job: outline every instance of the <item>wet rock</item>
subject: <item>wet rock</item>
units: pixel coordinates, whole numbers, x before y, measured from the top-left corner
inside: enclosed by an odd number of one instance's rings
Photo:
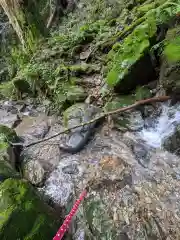
[[[76,104],[68,108],[64,113],[64,123],[67,128],[71,128],[78,125],[82,124],[83,122],[87,122],[94,118],[99,111],[101,110],[95,107],[87,104]],[[68,134],[66,142],[64,146],[60,144],[61,149],[63,149],[68,152],[73,153],[75,153],[81,150],[85,145],[88,141],[91,134],[93,133],[96,122],[93,123],[74,129],[72,129],[70,134]]]
[[[13,129],[11,129],[4,125],[0,125],[0,133],[1,139],[0,137],[1,153],[2,157],[6,159],[5,160],[9,162],[12,167],[15,167],[16,163],[16,159],[18,155],[18,147],[13,147],[7,142],[11,142],[14,143],[19,142],[19,139],[16,133]]]
[[[172,153],[174,153],[178,155],[180,155],[180,126],[177,126],[175,129],[174,133],[170,136],[166,138],[163,144],[163,147],[168,151]]]
[[[140,111],[136,111],[133,110],[129,111],[128,111],[117,114],[113,114],[112,119],[113,117],[114,123],[114,127],[115,127],[120,130],[123,131],[129,130],[134,131],[140,130],[144,125],[144,121],[142,117],[142,115]],[[124,107],[128,106],[134,103],[135,99],[132,95],[125,95],[127,96],[122,96],[116,97],[110,102],[106,104],[104,108],[105,108],[106,111],[109,111]]]
[[[25,174],[26,178],[31,182],[36,185],[37,184],[38,186],[43,184],[46,178],[49,174],[58,164],[61,158],[61,153],[58,146],[61,142],[62,140],[62,136],[59,136],[55,138],[48,142],[38,144],[30,147],[23,150],[21,154],[21,158],[23,159],[22,169]],[[57,124],[53,124],[55,125],[52,125],[47,137],[52,135],[62,130],[63,129],[62,125]],[[29,143],[33,141],[37,141],[37,138],[31,137],[29,139],[29,136],[25,135],[25,140],[26,138],[27,143]]]
[[[17,114],[23,111],[26,105],[23,101],[4,101],[6,102],[2,102],[1,107],[2,109],[7,111],[8,112],[12,113],[13,114]]]
[[[48,117],[42,114],[37,117],[33,117],[27,116],[22,118],[22,122],[17,126],[16,131],[18,134],[18,135],[23,137],[26,138],[26,136],[30,135],[35,138],[40,139],[45,137],[48,132],[50,128],[49,121]]]
[[[167,31],[166,38],[166,46],[162,55],[161,60],[160,76],[159,80],[159,84],[165,91],[167,95],[170,94],[179,92],[180,88],[179,74],[180,74],[179,65],[180,67],[179,59],[177,54],[178,50],[178,46],[176,42],[179,37],[179,25],[175,28],[170,29]]]
[[[74,191],[75,183],[77,184],[79,182],[82,177],[85,170],[83,166],[83,165],[78,164],[78,157],[73,156],[69,159],[65,157],[61,159],[59,163],[57,168],[51,173],[49,177],[46,181],[43,190],[47,196],[51,198],[54,202],[58,203],[60,207],[65,207],[71,202]]]
[[[1,194],[0,203],[0,207],[1,211],[0,215],[1,219],[0,228],[0,239],[4,240],[17,239],[23,239],[27,238],[36,239],[52,239],[58,227],[58,222],[57,220],[50,211],[50,210],[39,198],[32,187],[26,181],[20,180],[9,179],[0,184],[0,196]],[[33,226],[36,222],[36,227]],[[28,226],[27,223],[27,218],[28,220]]]
[[[144,167],[147,167],[150,160],[149,150],[147,146],[144,145],[146,144],[139,143],[135,143],[133,146],[133,153],[134,153],[137,160],[140,165]]]
[[[147,105],[145,106],[143,106],[143,112],[142,113],[144,118],[147,118],[151,116],[155,110],[156,109],[152,106],[150,104],[149,106]]]
[[[144,125],[144,121],[142,117],[142,115],[140,111],[133,111],[129,112],[126,112],[120,115],[120,114],[115,117],[115,128],[116,126],[119,130],[124,131],[128,130],[133,131],[137,131],[142,129]]]
[[[15,114],[13,114],[4,110],[1,110],[0,108],[0,124],[2,124],[10,128],[14,128],[12,127],[16,126],[17,122],[19,122],[19,119],[17,115]]]
[[[78,174],[79,170],[78,172],[78,168],[76,164],[71,164],[62,168],[63,173],[68,174]]]
[[[137,87],[135,93],[135,99],[138,100],[146,99],[152,97],[152,95],[149,89],[147,88],[149,87],[143,86],[139,87]]]

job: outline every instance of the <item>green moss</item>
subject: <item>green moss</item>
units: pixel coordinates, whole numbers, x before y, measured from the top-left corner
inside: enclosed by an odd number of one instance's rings
[[[135,99],[132,95],[128,95],[126,96],[122,96],[114,97],[112,101],[106,103],[104,107],[105,112],[106,111],[109,111],[117,109],[123,107],[128,106],[134,103]]]
[[[3,140],[3,135],[4,137],[4,141],[9,140],[7,141],[14,142],[18,140],[18,138],[16,133],[13,129],[6,127],[8,126],[2,125],[0,125],[0,128],[1,140]]]
[[[82,101],[86,99],[85,98],[87,97],[87,94],[83,88],[79,86],[70,86],[68,89],[67,96],[67,100],[69,101],[73,101],[71,102],[76,101],[74,102],[78,101]]]
[[[2,176],[6,178],[16,178],[20,177],[19,175],[15,170],[10,164],[10,163],[3,158],[4,157],[0,155],[0,176]]]
[[[178,37],[174,38],[176,39],[171,39],[165,47],[164,52],[164,53],[168,60],[173,62],[180,61],[180,36]]]
[[[152,3],[141,5],[143,6],[138,7],[137,12],[140,16],[142,16],[148,12],[150,10],[155,8],[156,6],[157,8],[157,3],[153,2]]]
[[[21,92],[24,93],[31,93],[31,88],[29,83],[24,79],[15,78],[13,81],[13,83],[16,89]]]
[[[149,20],[138,26],[124,41],[120,49],[116,52],[113,50],[110,52],[111,56],[114,55],[114,57],[113,61],[109,63],[110,70],[108,74],[106,79],[107,83],[111,86],[114,86],[121,81],[131,68],[133,65],[135,63],[149,50],[150,46],[150,39],[155,35],[156,31],[156,24],[154,20],[153,19],[149,19]]]
[[[84,64],[70,66],[68,69],[69,69],[72,75],[78,76],[82,74],[89,74],[97,72],[101,71],[100,70],[99,66],[94,65],[90,64],[82,63]]]
[[[11,81],[7,82],[0,84],[0,98],[6,99],[10,99],[13,98],[15,91],[15,87]]]
[[[135,100],[139,100],[143,99],[150,98],[152,95],[150,91],[147,87],[144,86],[140,86],[136,88],[135,95]]]
[[[31,187],[27,182],[20,180],[15,180],[9,179],[0,184],[0,196],[1,194],[0,203],[0,239],[4,240],[17,239],[26,239],[37,240],[41,239],[46,240],[52,239],[57,229],[57,226],[54,218],[48,211],[42,203]]]

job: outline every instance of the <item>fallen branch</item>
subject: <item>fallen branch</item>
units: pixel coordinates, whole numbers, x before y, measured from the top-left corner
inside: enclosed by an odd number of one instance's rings
[[[88,125],[96,121],[106,117],[110,115],[111,115],[123,112],[129,110],[130,110],[137,107],[141,105],[143,105],[155,102],[163,102],[168,100],[171,98],[168,96],[159,96],[161,97],[156,97],[143,100],[138,101],[131,105],[126,107],[119,108],[115,110],[103,113],[103,114],[95,118],[88,122],[83,123],[79,125],[75,126],[71,128],[67,128],[62,131],[59,132],[49,137],[36,141],[33,142],[26,145],[25,145],[18,143],[10,143],[14,146],[16,146],[20,145],[25,148],[32,146],[36,144],[44,142],[56,137],[60,135],[68,132],[76,128],[86,126],[84,125]]]

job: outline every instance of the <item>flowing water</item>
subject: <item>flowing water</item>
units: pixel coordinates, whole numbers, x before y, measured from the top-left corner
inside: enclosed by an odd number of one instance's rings
[[[175,130],[177,125],[180,124],[180,106],[178,105],[177,105],[170,107],[168,103],[166,104],[162,104],[161,107],[161,112],[160,117],[159,115],[157,119],[152,119],[151,122],[150,126],[142,129],[143,130],[138,133],[139,138],[145,141],[147,145],[148,145],[154,148],[161,148],[163,143],[165,139],[173,134]]]

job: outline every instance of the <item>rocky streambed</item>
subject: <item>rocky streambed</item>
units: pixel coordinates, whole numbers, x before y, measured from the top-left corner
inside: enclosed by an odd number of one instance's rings
[[[170,107],[167,103],[163,103],[153,110],[153,106],[146,106],[140,110],[132,110],[126,113],[126,123],[116,121],[114,127],[110,126],[105,122],[98,125],[95,132],[82,150],[75,154],[68,153],[60,149],[58,145],[67,142],[67,134],[60,135],[48,141],[37,144],[23,150],[18,157],[18,162],[21,172],[13,171],[12,157],[8,157],[12,164],[5,165],[8,171],[1,172],[8,179],[2,182],[0,206],[4,208],[5,201],[9,201],[14,206],[20,203],[24,206],[29,203],[29,214],[33,214],[32,224],[39,221],[39,226],[51,226],[43,234],[49,233],[51,239],[58,226],[50,220],[48,211],[38,207],[43,219],[47,216],[47,221],[41,221],[39,215],[35,218],[33,207],[37,208],[38,204],[34,199],[37,194],[39,199],[55,211],[59,218],[58,225],[69,211],[80,192],[88,185],[89,189],[88,196],[81,206],[79,212],[74,220],[67,236],[75,239],[179,239],[179,200],[180,184],[179,180],[180,168],[180,159],[178,155],[179,134],[178,129],[180,122],[180,111],[178,105]],[[4,114],[0,120],[2,124],[15,129],[18,136],[27,143],[53,135],[63,129],[63,118],[55,116],[47,116],[42,107],[34,107],[30,104],[20,108],[18,102],[1,102],[1,110]],[[82,105],[80,111],[76,111],[80,105],[75,104],[75,108],[71,108],[71,114],[77,124],[77,113],[83,116]],[[25,235],[19,231],[11,230],[17,238]],[[18,210],[13,210],[15,219],[22,218],[23,214],[18,216]],[[15,198],[7,192],[19,191],[19,195]],[[41,232],[41,228],[35,229],[34,225],[31,230],[28,221],[29,231]],[[68,123],[74,124],[72,117]],[[145,108],[148,114],[144,115]],[[117,124],[121,130],[117,130]],[[78,144],[77,140],[72,144]],[[5,237],[6,231],[2,231]],[[7,222],[3,225],[8,226]]]

